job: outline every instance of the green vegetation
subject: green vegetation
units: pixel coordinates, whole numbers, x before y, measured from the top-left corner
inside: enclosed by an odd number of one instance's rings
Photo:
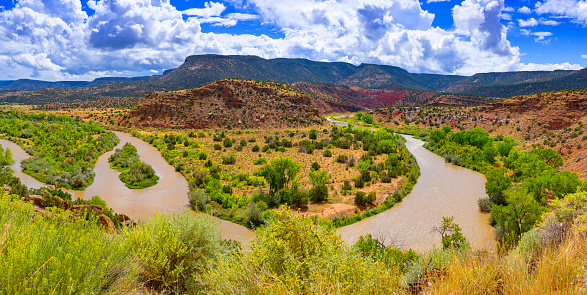
[[[129,188],[134,189],[140,189],[149,187],[155,185],[159,179],[151,165],[139,160],[137,149],[130,143],[125,143],[121,149],[116,149],[114,154],[111,155],[108,160],[111,168],[123,172],[119,175],[119,179]]]
[[[156,184],[159,178],[155,173],[154,169],[148,164],[142,161],[139,161],[132,164],[131,165],[128,170],[124,171],[119,175],[119,179],[124,182],[126,187],[133,189],[139,189],[146,188],[152,186]]]
[[[13,141],[27,151],[32,157],[22,161],[23,171],[42,182],[72,189],[83,189],[93,182],[94,175],[93,168],[98,157],[115,146],[120,141],[113,133],[105,131],[103,127],[91,121],[87,123],[67,116],[57,116],[53,115],[15,112],[1,112],[0,117],[0,132],[3,138]]]
[[[449,246],[420,255],[411,250],[403,251],[370,235],[360,237],[352,247],[345,246],[330,222],[325,220],[315,221],[293,213],[286,209],[275,211],[274,218],[258,229],[250,247],[243,249],[235,242],[221,240],[216,223],[208,217],[187,212],[172,215],[156,214],[148,222],[110,234],[105,231],[91,218],[71,219],[67,212],[55,210],[44,218],[30,218],[35,214],[31,204],[21,202],[16,196],[0,195],[0,222],[3,234],[0,240],[0,266],[3,270],[0,280],[4,292],[11,294],[68,293],[103,293],[260,294],[399,294],[453,294],[457,292],[472,292],[476,294],[581,294],[587,278],[584,272],[587,250],[584,246],[587,235],[587,193],[570,194],[554,203],[551,212],[543,216],[543,222],[524,235],[516,248],[500,254],[474,251],[466,247]],[[446,228],[459,228],[449,217],[442,221]]]
[[[428,142],[425,146],[432,151],[444,157],[446,161],[484,173],[487,180],[485,187],[488,199],[479,199],[479,209],[484,212],[491,212],[491,222],[496,228],[496,235],[503,246],[510,247],[518,242],[524,233],[532,229],[540,220],[541,215],[546,211],[546,207],[549,201],[563,198],[568,194],[576,193],[578,189],[586,187],[586,183],[579,178],[577,174],[568,171],[556,172],[563,163],[561,156],[552,149],[538,147],[528,151],[522,151],[515,148],[515,141],[507,137],[491,137],[479,127],[453,133],[450,127],[446,126],[441,129],[429,130],[427,134]]]
[[[188,197],[198,210],[250,227],[257,227],[271,218],[273,210],[285,204],[298,209],[322,211],[328,204],[345,202],[354,207],[353,199],[343,197],[359,190],[365,192],[367,202],[362,202],[356,213],[351,215],[344,214],[326,217],[332,220],[336,226],[346,225],[386,210],[397,203],[410,192],[419,175],[419,169],[415,160],[408,151],[401,136],[394,134],[394,130],[384,128],[376,131],[351,126],[343,128],[334,126],[331,130],[325,129],[320,132],[316,129],[286,130],[282,132],[236,131],[231,132],[219,130],[200,142],[181,146],[177,144],[192,140],[182,134],[162,134],[132,133],[159,149],[164,158],[188,179],[191,191]],[[355,183],[357,187],[348,189],[342,185],[344,181]],[[242,149],[245,142],[261,142],[249,148]],[[379,182],[390,183],[386,186],[371,186]],[[378,201],[376,196],[382,196]]]

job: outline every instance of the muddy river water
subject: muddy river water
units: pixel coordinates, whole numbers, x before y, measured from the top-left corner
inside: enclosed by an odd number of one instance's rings
[[[108,158],[114,151],[107,152],[98,158],[94,169],[95,175],[94,182],[83,191],[67,191],[75,198],[89,199],[93,196],[98,195],[116,212],[122,212],[136,220],[146,219],[157,211],[174,212],[182,211],[189,207],[188,203],[187,194],[189,187],[185,178],[166,162],[156,148],[141,140],[123,132],[114,132],[120,139],[120,143],[115,148],[120,148],[128,141],[137,148],[140,159],[150,164],[160,178],[157,184],[149,188],[136,190],[127,188],[117,177],[121,173],[109,168]],[[15,172],[15,176],[19,177],[23,183],[29,187],[38,188],[46,185],[26,174],[22,173],[20,162],[30,156],[16,144],[6,140],[0,140],[0,144],[5,148],[11,148],[15,162],[11,167]],[[254,232],[241,225],[218,219],[220,229],[224,238],[244,241],[248,241],[254,236]]]
[[[483,175],[464,168],[445,163],[442,158],[425,149],[422,141],[406,136],[408,149],[415,157],[421,169],[421,175],[412,191],[403,201],[387,211],[351,225],[340,228],[337,231],[348,244],[352,244],[358,237],[369,233],[377,237],[384,238],[386,242],[421,251],[425,251],[440,245],[440,236],[431,232],[433,226],[440,225],[442,216],[453,216],[474,248],[492,248],[494,243],[492,239],[491,228],[486,219],[489,215],[478,213],[476,200],[485,196],[484,187],[485,179]],[[74,197],[88,199],[97,194],[116,212],[123,212],[135,220],[146,219],[157,211],[175,212],[185,210],[188,206],[187,198],[188,184],[184,177],[165,161],[156,148],[126,133],[114,132],[121,139],[118,149],[128,141],[136,147],[141,159],[152,166],[160,178],[158,184],[150,188],[138,190],[128,189],[118,178],[119,172],[109,168],[108,158],[114,151],[108,152],[98,158],[94,171],[96,175],[93,183],[83,191],[70,191]],[[20,161],[30,156],[13,142],[0,140],[2,147],[11,149],[16,163],[11,166],[23,183],[30,187],[38,188],[45,185],[21,172]],[[254,232],[244,227],[227,221],[219,220],[219,228],[225,238],[248,242],[254,236]],[[344,126],[345,122],[333,122]]]

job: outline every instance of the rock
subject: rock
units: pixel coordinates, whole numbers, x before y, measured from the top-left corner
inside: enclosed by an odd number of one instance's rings
[[[42,196],[38,195],[29,195],[24,199],[27,201],[32,201],[33,203],[33,205],[43,208],[45,207],[45,200]]]
[[[103,209],[101,205],[74,205],[71,207],[71,211],[75,212],[82,211],[82,212],[87,211],[94,211],[100,213],[100,214],[103,213]]]
[[[38,206],[34,205],[33,204],[33,208],[34,212],[44,215],[46,214],[46,210],[45,210],[42,208]]]
[[[9,192],[12,188],[9,186],[5,184],[3,186],[5,192]]]
[[[116,230],[116,229],[113,222],[109,217],[104,214],[100,214],[99,217],[101,224],[111,232],[115,232]]]

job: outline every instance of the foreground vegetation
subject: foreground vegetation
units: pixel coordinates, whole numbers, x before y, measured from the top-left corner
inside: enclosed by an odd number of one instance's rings
[[[119,179],[129,188],[134,189],[140,189],[149,187],[155,185],[159,179],[151,165],[139,160],[139,156],[136,148],[130,143],[125,143],[121,149],[116,149],[114,154],[111,155],[108,160],[111,168],[123,172],[119,175]]]
[[[187,212],[171,215],[158,214],[145,223],[109,234],[92,219],[75,218],[57,209],[44,218],[37,218],[31,205],[3,193],[0,197],[0,223],[4,229],[0,241],[0,265],[4,271],[0,275],[0,282],[6,294],[73,293],[114,293],[143,292],[197,294],[272,294],[277,293],[300,294],[407,294],[417,292],[436,294],[470,293],[475,294],[580,294],[586,283],[587,251],[583,246],[587,239],[587,193],[570,194],[554,204],[552,212],[544,216],[542,224],[523,235],[518,248],[499,254],[473,251],[464,246],[451,246],[421,255],[385,246],[371,236],[363,237],[352,247],[345,247],[330,222],[317,223],[287,210],[279,210],[268,223],[259,229],[249,249],[243,249],[235,243],[221,240],[214,221],[207,217]]]
[[[94,175],[93,168],[98,157],[115,146],[120,141],[112,132],[108,132],[101,126],[91,121],[87,123],[79,119],[75,119],[68,116],[57,116],[50,114],[41,114],[17,112],[0,112],[0,132],[3,138],[10,140],[16,143],[33,156],[22,161],[23,171],[42,182],[72,189],[83,189],[93,182]]]
[[[286,204],[318,218],[324,217],[332,220],[336,226],[343,226],[388,209],[408,194],[419,176],[419,169],[415,160],[407,150],[401,137],[389,129],[372,130],[356,128],[352,124],[348,127],[333,127],[329,130],[305,129],[278,131],[229,131],[177,133],[132,133],[159,149],[166,160],[187,178],[190,184],[190,202],[195,209],[251,227],[257,227],[271,218],[272,210]]]

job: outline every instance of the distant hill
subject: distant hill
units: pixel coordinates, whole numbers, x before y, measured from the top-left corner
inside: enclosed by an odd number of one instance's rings
[[[39,80],[23,79],[16,80],[0,81],[0,91],[5,91],[16,90],[21,91],[38,90],[46,88],[60,89],[63,88],[70,88],[89,87],[114,82],[141,81],[152,79],[154,76],[145,76],[141,77],[108,77],[98,78],[92,81],[67,81],[51,82]]]
[[[425,91],[507,98],[512,96],[570,89],[583,89],[587,87],[587,69],[576,71],[545,71],[490,73],[476,74],[470,77],[450,75],[426,74],[415,74],[394,66],[368,64],[354,65],[342,62],[320,62],[303,59],[289,59],[285,58],[267,59],[255,56],[195,55],[187,57],[184,63],[175,69],[166,70],[162,76],[123,78],[100,78],[90,82],[47,82],[30,80],[0,81],[0,90],[13,90],[0,92],[0,102],[15,102],[35,104],[81,100],[95,100],[107,97],[131,96],[138,97],[154,91],[185,89],[196,87],[224,78],[233,78],[290,83],[302,82],[307,83],[358,86],[367,89],[377,89],[382,90],[397,87],[415,91]],[[51,87],[52,91],[46,89],[23,91],[29,89],[37,89],[41,87]]]
[[[148,95],[120,122],[122,126],[163,127],[180,128],[214,128],[218,127],[227,128],[253,129],[260,128],[283,128],[305,126],[319,124],[323,121],[319,116],[320,111],[312,104],[312,98],[308,95],[285,84],[270,82],[245,80],[223,79],[197,88],[175,91],[155,92]]]
[[[324,99],[342,102],[364,108],[373,108],[389,106],[420,106],[424,105],[445,106],[474,106],[483,105],[489,102],[497,100],[498,98],[484,96],[461,94],[452,94],[442,93],[420,90],[411,90],[398,86],[393,86],[383,89],[368,89],[357,86],[347,85],[338,85],[319,83],[296,82],[291,84],[293,87],[310,94],[315,95]]]

